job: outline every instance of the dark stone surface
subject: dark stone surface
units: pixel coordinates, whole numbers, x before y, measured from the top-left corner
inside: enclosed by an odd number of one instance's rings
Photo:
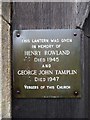
[[[88,38],[86,37],[84,38],[83,36],[85,49],[84,51],[85,65],[84,79],[83,80],[84,86],[82,86],[82,93],[83,95],[81,99],[17,99],[13,98],[12,107],[13,108],[12,111],[13,118],[87,118],[88,116],[88,80],[89,80],[87,76],[88,76],[88,47],[87,49],[88,42]],[[22,29],[59,29],[64,28],[62,29],[69,28],[76,28],[76,23],[77,15],[75,11],[76,7],[76,4],[74,3],[13,3],[13,12],[12,16],[13,26],[12,25],[13,30],[17,29],[21,30]]]

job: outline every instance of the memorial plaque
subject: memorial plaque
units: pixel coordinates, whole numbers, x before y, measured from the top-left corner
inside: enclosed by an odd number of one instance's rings
[[[39,30],[19,30],[21,31],[15,30],[13,33],[13,88],[14,93],[13,93],[16,98],[80,98],[81,96],[82,66],[81,60],[82,56],[82,50],[81,48],[82,44],[81,35],[81,31],[77,29],[54,29],[48,30],[43,29]]]

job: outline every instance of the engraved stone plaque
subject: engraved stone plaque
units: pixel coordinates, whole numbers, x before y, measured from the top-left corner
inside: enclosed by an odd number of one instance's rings
[[[14,97],[19,98],[80,98],[81,96],[82,66],[81,60],[82,56],[82,50],[81,48],[82,44],[81,35],[81,31],[77,29],[54,29],[48,30],[43,29],[39,30],[19,30],[21,31],[15,30],[13,33],[13,89],[13,93]]]

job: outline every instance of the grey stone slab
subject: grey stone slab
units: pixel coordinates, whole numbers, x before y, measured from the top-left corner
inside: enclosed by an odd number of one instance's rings
[[[2,15],[3,19],[9,23],[10,23],[10,22],[11,17],[10,19],[11,14],[10,16],[11,12],[11,4],[7,2],[8,3],[3,2],[2,5]]]
[[[11,46],[10,41],[10,27],[3,19],[2,21],[2,117],[5,118],[10,118],[11,110],[10,111],[11,105],[11,72],[10,67],[11,69],[10,57],[10,53],[11,49],[10,51]]]

